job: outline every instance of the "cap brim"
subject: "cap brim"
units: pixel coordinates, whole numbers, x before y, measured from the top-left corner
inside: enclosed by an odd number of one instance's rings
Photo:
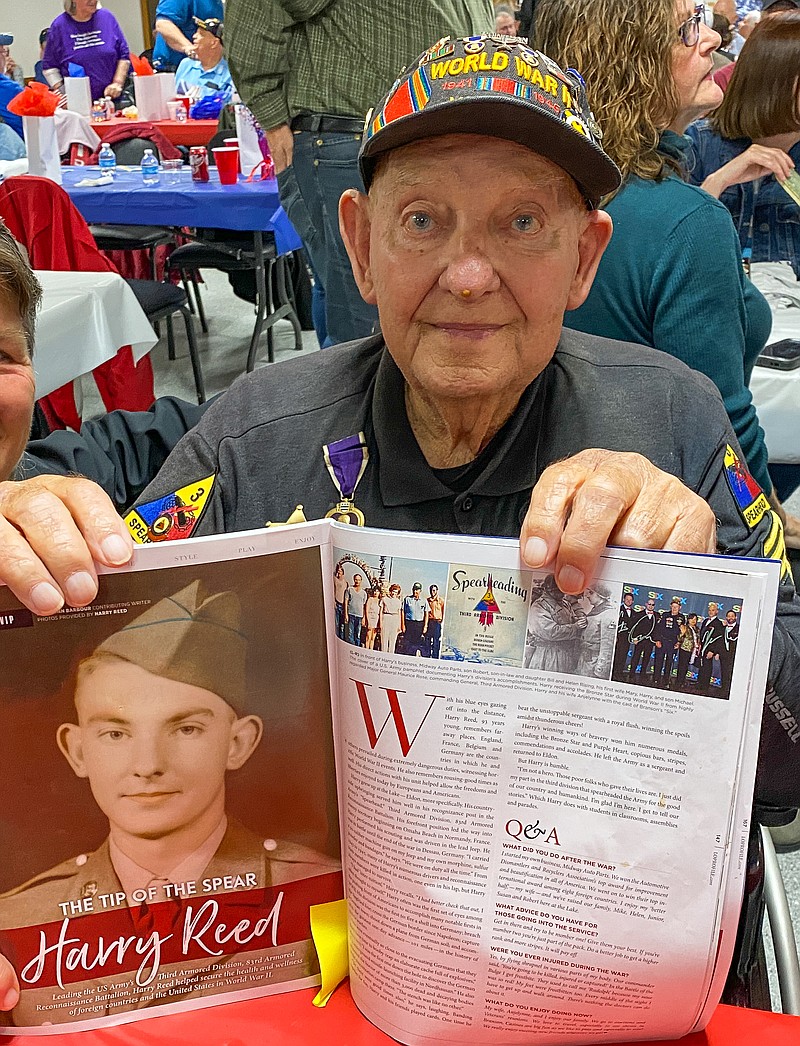
[[[513,99],[498,97],[456,99],[444,106],[435,106],[398,119],[381,129],[376,136],[365,145],[360,158],[361,172],[366,186],[371,182],[378,159],[386,152],[426,138],[455,134],[485,135],[515,142],[552,161],[570,175],[587,198],[596,206],[602,197],[616,190],[621,182],[620,172],[611,159],[595,144],[567,126],[563,121],[520,99]]]

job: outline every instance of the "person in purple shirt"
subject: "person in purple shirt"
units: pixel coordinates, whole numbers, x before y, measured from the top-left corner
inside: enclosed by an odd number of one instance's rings
[[[45,47],[43,62],[45,76],[52,87],[60,92],[63,88],[63,79],[68,73],[70,63],[82,66],[90,81],[92,100],[106,96],[116,100],[123,91],[129,67],[129,47],[119,23],[110,11],[98,8],[98,0],[65,0],[65,11],[52,22]]]

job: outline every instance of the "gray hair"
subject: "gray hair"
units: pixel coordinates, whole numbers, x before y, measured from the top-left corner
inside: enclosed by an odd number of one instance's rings
[[[0,220],[0,295],[18,314],[22,322],[27,342],[29,354],[33,355],[35,335],[36,312],[41,302],[42,290],[22,250],[5,225]]]

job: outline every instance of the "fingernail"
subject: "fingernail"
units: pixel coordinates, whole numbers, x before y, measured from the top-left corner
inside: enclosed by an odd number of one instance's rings
[[[585,587],[585,576],[580,570],[568,565],[562,568],[557,577],[557,582],[561,590],[566,593],[574,594],[582,591]]]
[[[31,592],[30,596],[34,611],[38,614],[44,616],[54,613],[61,609],[64,604],[64,601],[59,591],[52,585],[46,582],[41,582],[34,586]]]
[[[17,1004],[19,1000],[20,994],[18,990],[12,987],[13,988],[8,989],[0,1002],[0,1010],[9,1011],[13,1009]]]
[[[109,563],[116,564],[125,564],[130,558],[130,548],[123,538],[118,535],[114,534],[105,538],[100,545],[104,556]]]
[[[523,554],[523,558],[528,565],[532,567],[540,567],[546,562],[548,554],[548,548],[546,542],[540,537],[530,537],[526,543]]]
[[[97,585],[92,575],[85,571],[77,571],[67,580],[64,586],[68,600],[71,605],[84,605],[90,602],[95,596],[97,592]]]

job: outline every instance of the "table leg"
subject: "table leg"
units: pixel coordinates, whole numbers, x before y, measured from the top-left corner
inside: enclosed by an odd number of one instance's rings
[[[256,309],[256,321],[250,343],[247,362],[247,372],[251,372],[254,368],[258,344],[263,327],[267,302],[267,295],[263,246],[263,237],[261,231],[255,231],[253,235],[254,239],[255,270],[257,298]],[[268,348],[268,357],[270,363],[274,358],[273,348],[270,340]]]

